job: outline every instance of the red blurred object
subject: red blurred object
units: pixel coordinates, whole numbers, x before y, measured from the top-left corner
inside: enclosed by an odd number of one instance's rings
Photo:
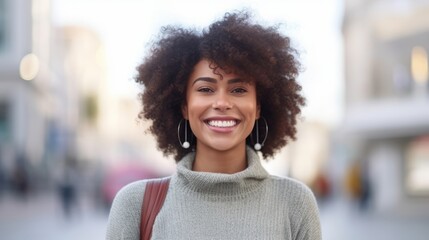
[[[104,200],[107,205],[111,204],[115,196],[120,189],[126,185],[130,183],[138,180],[154,178],[160,176],[152,170],[148,168],[141,165],[135,164],[123,164],[125,165],[115,166],[108,170],[107,171],[104,179],[102,183],[102,193]]]

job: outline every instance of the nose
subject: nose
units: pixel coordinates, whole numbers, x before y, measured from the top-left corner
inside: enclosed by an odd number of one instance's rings
[[[213,103],[212,106],[215,110],[225,111],[231,109],[233,106],[233,104],[229,98],[226,93],[219,93],[216,98],[215,98]]]

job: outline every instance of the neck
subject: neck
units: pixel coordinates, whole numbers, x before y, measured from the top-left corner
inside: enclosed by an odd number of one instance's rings
[[[196,149],[195,160],[193,166],[194,171],[204,172],[221,173],[231,174],[236,173],[242,171],[247,168],[246,149],[245,141],[244,144],[236,147],[236,148],[226,151],[219,151],[214,149],[210,149],[204,146],[197,147]]]

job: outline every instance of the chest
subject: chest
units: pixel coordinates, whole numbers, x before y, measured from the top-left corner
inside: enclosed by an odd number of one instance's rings
[[[272,196],[268,196],[260,193],[243,197],[218,200],[207,198],[200,198],[183,194],[178,194],[168,197],[155,222],[152,239],[256,239],[291,239],[291,231],[288,211],[287,207],[280,204],[275,204],[270,200]]]

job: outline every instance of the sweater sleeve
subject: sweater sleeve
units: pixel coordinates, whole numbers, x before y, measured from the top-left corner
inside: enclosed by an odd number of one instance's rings
[[[126,186],[119,191],[115,197],[110,210],[107,228],[106,236],[106,240],[140,240],[140,229],[141,209],[145,187],[146,181],[137,181]]]
[[[296,234],[295,240],[320,240],[322,239],[320,219],[319,212],[316,200],[312,192],[308,187],[303,187],[301,195],[300,193],[301,199],[301,207],[298,209],[301,209],[300,214],[298,228]]]

